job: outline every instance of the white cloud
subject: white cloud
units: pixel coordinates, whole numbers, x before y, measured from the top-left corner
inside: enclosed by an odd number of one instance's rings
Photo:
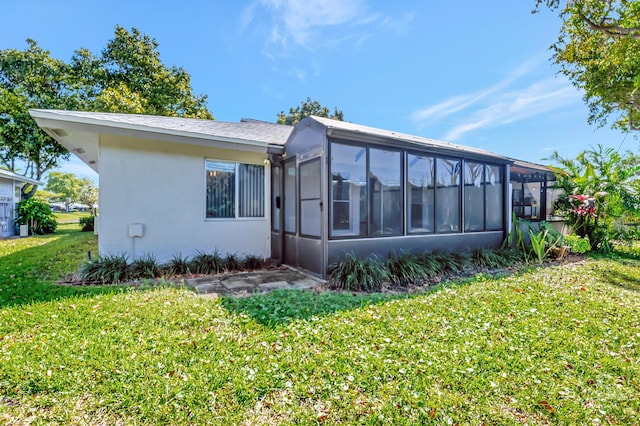
[[[365,27],[373,24],[381,19],[378,14],[370,12],[364,0],[256,0],[244,9],[241,24],[243,30],[255,25],[262,25],[264,19],[270,20],[269,25],[269,43],[283,47],[294,46],[312,49],[316,43],[324,44],[339,39],[356,37],[361,39],[363,34],[353,34],[347,37],[341,34],[334,37],[323,30],[328,28],[347,27],[361,30]]]
[[[545,60],[541,54],[525,62],[495,84],[479,91],[461,95],[456,95],[437,104],[423,108],[412,113],[410,117],[419,128],[447,119],[455,123],[453,127],[446,134],[442,139],[454,141],[459,139],[465,134],[479,129],[504,125],[556,110],[574,103],[580,98],[579,94],[565,78],[543,80],[523,86],[522,80],[530,76]],[[463,114],[463,118],[455,119]]]
[[[531,85],[522,89],[517,89],[499,94],[491,100],[489,105],[471,113],[467,119],[457,125],[446,134],[444,139],[454,141],[467,133],[481,128],[494,127],[508,124],[553,111],[575,103],[580,97],[579,93],[564,80],[548,79]]]

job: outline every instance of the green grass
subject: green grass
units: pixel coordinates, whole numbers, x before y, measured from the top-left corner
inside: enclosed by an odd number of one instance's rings
[[[55,234],[0,240],[0,307],[53,300],[78,295],[108,292],[112,293],[118,289],[106,287],[72,287],[55,285],[55,282],[67,274],[76,270],[90,251],[95,255],[97,254],[97,237],[90,233],[81,233],[77,224],[60,224]]]
[[[58,224],[74,223],[79,224],[80,218],[87,217],[91,216],[90,212],[58,212],[53,214],[54,215]]]
[[[478,278],[463,285],[449,284],[432,293],[391,300],[382,296],[356,297],[349,293],[313,296],[305,292],[279,292],[237,301],[203,298],[184,290],[165,288],[113,294],[67,294],[0,308],[0,422],[11,424],[415,424],[636,424],[640,415],[640,308],[640,260],[633,254],[616,259],[600,258],[576,265],[539,269],[496,279]],[[50,265],[39,249],[55,255],[54,243],[80,254],[95,242],[76,231],[49,240],[9,255],[3,245],[2,260],[26,251]],[[76,262],[58,259],[67,266],[57,266],[43,273],[31,272],[22,278],[22,291],[31,292],[32,279],[50,287],[54,275]]]

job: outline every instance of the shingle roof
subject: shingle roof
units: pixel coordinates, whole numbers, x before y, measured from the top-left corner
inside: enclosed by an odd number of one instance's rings
[[[510,158],[488,151],[471,147],[432,139],[419,136],[401,133],[337,120],[314,116],[310,116],[309,118],[321,124],[329,129],[334,129],[355,134],[359,134],[383,138],[411,144],[452,151],[461,152],[490,157],[504,161],[510,162]]]
[[[293,128],[289,126],[253,120],[247,120],[240,122],[229,122],[188,118],[111,113],[52,110],[31,110],[37,113],[39,111],[54,114],[59,118],[65,117],[73,121],[80,121],[90,124],[112,127],[151,131],[204,137],[208,139],[217,137],[260,142],[277,145],[284,145]]]

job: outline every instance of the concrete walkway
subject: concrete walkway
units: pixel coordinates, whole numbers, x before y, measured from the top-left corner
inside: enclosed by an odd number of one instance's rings
[[[251,272],[194,278],[185,280],[185,284],[192,287],[196,292],[202,295],[207,296],[229,295],[238,297],[249,296],[256,293],[263,293],[278,289],[310,289],[325,284],[323,280],[313,277],[302,272],[288,267],[284,267],[279,269]]]

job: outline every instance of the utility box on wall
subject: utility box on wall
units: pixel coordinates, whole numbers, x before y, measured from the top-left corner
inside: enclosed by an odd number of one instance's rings
[[[139,223],[135,223],[133,224],[129,224],[128,229],[128,236],[132,238],[138,237],[142,237],[143,235],[143,224]]]

